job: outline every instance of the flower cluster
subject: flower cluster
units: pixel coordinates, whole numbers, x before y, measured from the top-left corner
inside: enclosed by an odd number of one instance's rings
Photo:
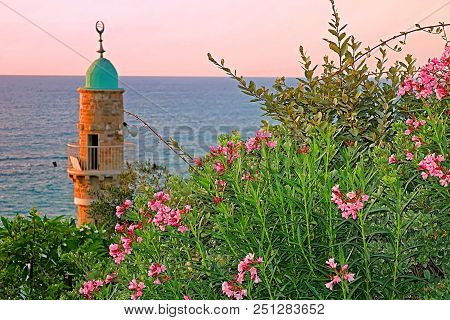
[[[135,230],[142,229],[142,223],[140,220],[137,224],[133,223],[129,224],[125,222],[121,223],[116,223],[115,227],[115,231],[119,233],[135,240],[140,243],[143,239],[140,237],[136,237],[135,232]]]
[[[329,273],[329,277],[331,281],[326,283],[325,285],[328,289],[332,291],[333,290],[333,286],[339,283],[344,280],[348,281],[350,283],[354,281],[355,280],[354,278],[355,274],[348,271],[348,264],[343,265],[339,270],[334,258],[329,258],[326,262],[327,267],[333,270],[334,274]]]
[[[155,213],[154,217],[150,218],[148,222],[151,222],[162,231],[165,231],[167,226],[175,227],[180,232],[185,232],[189,230],[183,223],[182,216],[192,209],[189,205],[186,205],[184,209],[171,208],[167,203],[171,199],[170,195],[162,191],[159,192],[154,194],[155,199],[148,202],[148,208]]]
[[[222,160],[218,159],[218,157],[224,157],[227,165],[230,166],[239,156],[242,145],[242,142],[234,142],[233,140],[229,140],[224,147],[223,145],[216,146],[210,146],[210,153],[205,158],[217,158],[211,166],[212,169],[217,172],[219,177],[223,175],[226,169],[226,167]],[[216,205],[224,199],[215,195],[214,200]],[[204,165],[201,159],[194,160],[197,165]],[[224,188],[224,185],[221,185],[222,189]],[[224,183],[226,181],[219,180]],[[216,189],[217,187],[217,180],[216,181]]]
[[[234,160],[238,158],[241,149],[242,143],[241,141],[237,142],[232,141],[234,140],[229,140],[226,144],[225,146],[210,146],[210,153],[207,157],[213,157],[224,156],[228,165],[231,165],[234,161]]]
[[[120,223],[116,223],[115,228],[116,232],[118,232],[121,236],[121,241],[118,243],[114,243],[109,246],[109,254],[114,260],[116,264],[120,264],[124,259],[126,255],[132,253],[132,245],[135,241],[139,243],[143,240],[141,237],[136,235],[134,231],[142,228],[142,223],[140,220],[137,224],[133,223],[128,224],[127,222]]]
[[[131,298],[132,300],[136,300],[141,297],[143,293],[143,289],[146,287],[144,283],[140,281],[137,283],[136,279],[132,279],[134,280],[130,281],[128,289],[134,292],[131,294]]]
[[[422,126],[425,125],[426,121],[422,119],[420,120],[418,120],[414,115],[410,115],[412,116],[406,120],[405,123],[407,126],[407,128],[404,133],[405,135],[409,135]]]
[[[397,163],[398,161],[395,155],[393,154],[391,154],[388,159],[388,163],[391,164]]]
[[[335,185],[332,189],[332,193],[331,200],[333,203],[337,204],[342,213],[342,217],[346,219],[351,215],[355,221],[356,220],[358,212],[363,209],[364,203],[368,201],[369,197],[365,194],[361,194],[360,192],[349,192],[344,196],[340,190],[339,185]]]
[[[101,280],[87,280],[89,281],[85,281],[80,289],[79,288],[79,293],[84,296],[89,300],[91,299],[93,293],[99,290],[102,285],[103,287],[103,281]]]
[[[264,258],[260,257],[256,260],[253,253],[249,253],[238,265],[238,273],[237,282],[242,283],[244,279],[247,272],[249,272],[251,280],[255,283],[259,283],[261,281],[259,277],[258,276],[258,271],[255,266],[262,263]]]
[[[214,169],[220,177],[225,171],[225,167],[223,163],[219,161],[217,161],[212,165],[212,169]]]
[[[240,300],[247,295],[247,291],[242,285],[246,274],[249,273],[251,281],[252,281],[256,284],[261,281],[258,275],[258,269],[255,267],[263,262],[262,256],[256,259],[253,253],[249,253],[238,265],[238,273],[233,275],[234,279],[232,280],[223,282],[222,287],[222,292],[230,298],[235,298],[236,300]]]
[[[106,276],[105,283],[106,284],[112,283],[112,282],[116,277],[117,279],[117,273],[111,273],[113,274],[109,274]]]
[[[256,132],[256,136],[248,139],[245,144],[246,150],[248,154],[254,150],[260,150],[263,143],[265,143],[267,147],[271,148],[275,148],[277,145],[277,141],[275,140],[271,140],[269,139],[273,136],[272,135],[269,131],[265,131],[261,129]]]
[[[242,300],[247,294],[247,290],[242,287],[236,280],[237,276],[238,275],[234,275],[234,280],[226,281],[222,283],[222,290],[224,294],[230,298],[233,298],[237,300]]]
[[[450,182],[450,171],[443,167],[440,163],[444,161],[444,155],[438,155],[438,156],[434,153],[426,156],[419,164],[419,171],[422,171],[421,176],[425,180],[430,176],[439,178],[439,181],[442,186],[447,187]]]
[[[120,264],[125,258],[126,255],[131,253],[132,249],[132,239],[121,236],[121,241],[119,244],[117,243],[110,244],[109,249],[109,254],[114,260],[116,264]]]
[[[427,64],[420,68],[419,73],[416,79],[411,76],[407,77],[404,82],[400,85],[398,93],[401,96],[409,92],[414,93],[417,98],[426,98],[435,93],[436,98],[440,100],[449,95],[448,83],[450,82],[450,46],[447,46],[444,52],[440,58],[433,58]]]
[[[166,267],[164,264],[160,265],[159,263],[154,263],[150,265],[148,273],[148,276],[154,278],[154,282],[153,283],[158,285],[162,283],[160,277],[160,275],[166,271]]]
[[[116,206],[116,214],[117,218],[121,218],[121,217],[131,206],[131,200],[128,200],[128,199],[124,201],[122,205],[118,206]]]

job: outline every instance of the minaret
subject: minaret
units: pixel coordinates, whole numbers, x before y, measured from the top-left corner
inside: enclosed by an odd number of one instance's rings
[[[123,169],[124,163],[124,146],[123,129],[124,117],[123,96],[124,90],[118,87],[118,74],[112,63],[107,59],[103,57],[104,52],[102,42],[103,24],[100,20],[96,25],[96,29],[100,36],[100,49],[97,51],[101,56],[93,62],[87,71],[85,87],[77,88],[80,95],[78,130],[78,142],[68,144],[68,174],[74,185],[74,202],[77,207],[79,225],[90,221],[87,212],[88,205],[94,200],[92,193],[101,189],[106,185],[118,183],[118,176]]]

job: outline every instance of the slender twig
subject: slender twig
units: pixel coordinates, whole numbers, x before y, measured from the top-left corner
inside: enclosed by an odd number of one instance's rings
[[[187,164],[188,164],[190,168],[195,170],[195,168],[181,155],[174,149],[172,145],[168,142],[152,127],[145,121],[142,118],[135,114],[128,111],[124,110],[125,113],[131,116],[142,123],[162,142],[179,157]]]

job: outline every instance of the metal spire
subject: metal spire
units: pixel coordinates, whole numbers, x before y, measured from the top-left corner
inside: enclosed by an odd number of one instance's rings
[[[98,32],[99,36],[99,40],[100,46],[99,50],[96,51],[99,53],[100,53],[100,57],[103,58],[103,54],[105,51],[103,48],[102,42],[103,42],[102,38],[102,34],[104,31],[104,23],[101,21],[97,21],[96,24],[96,31]]]

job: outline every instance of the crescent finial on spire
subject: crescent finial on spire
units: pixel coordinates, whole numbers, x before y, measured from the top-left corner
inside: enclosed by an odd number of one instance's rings
[[[99,50],[96,51],[99,53],[100,53],[100,57],[103,58],[103,54],[105,51],[103,48],[102,42],[103,42],[102,38],[102,34],[104,31],[104,23],[101,21],[97,21],[96,24],[96,31],[98,32],[99,36],[99,40],[100,46]]]

